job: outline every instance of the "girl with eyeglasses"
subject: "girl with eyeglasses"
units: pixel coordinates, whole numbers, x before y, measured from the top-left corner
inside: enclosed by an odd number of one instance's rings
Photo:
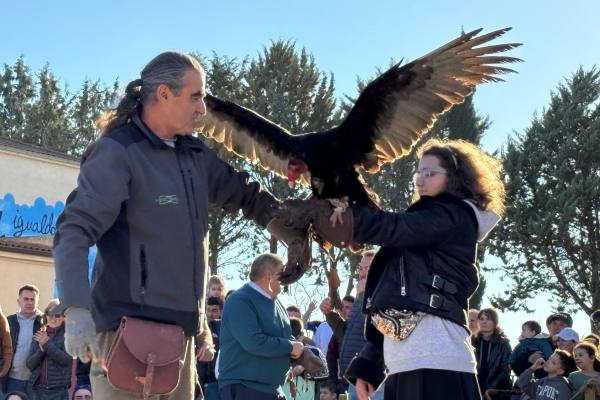
[[[64,316],[58,299],[52,299],[44,310],[42,328],[34,334],[32,345],[26,364],[32,373],[28,386],[35,400],[63,400],[68,397],[68,387],[70,383],[73,358],[65,351],[64,338],[65,331],[64,324]]]
[[[467,319],[468,301],[478,286],[479,276],[476,264],[477,247],[499,220],[504,211],[505,190],[501,177],[501,163],[469,142],[430,140],[418,151],[419,161],[414,177],[415,191],[414,201],[404,213],[394,213],[352,205],[353,242],[382,246],[373,261],[367,280],[363,310],[368,316],[366,331],[367,344],[346,371],[346,376],[356,387],[358,399],[366,400],[385,378],[384,399],[438,400],[447,399],[480,400],[481,396],[477,380],[476,360],[471,345]]]

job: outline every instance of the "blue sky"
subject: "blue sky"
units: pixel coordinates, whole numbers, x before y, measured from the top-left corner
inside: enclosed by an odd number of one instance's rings
[[[489,150],[499,149],[512,131],[524,131],[535,112],[540,112],[549,100],[550,91],[582,65],[587,69],[600,61],[600,29],[598,25],[600,1],[576,1],[569,4],[558,0],[536,1],[370,1],[339,0],[316,1],[240,1],[137,1],[111,0],[98,2],[29,0],[8,2],[2,10],[0,62],[11,64],[22,54],[27,64],[37,71],[47,62],[51,70],[73,89],[79,88],[85,78],[98,79],[108,84],[117,78],[124,83],[136,78],[143,67],[153,56],[165,50],[194,51],[209,55],[213,52],[234,57],[253,56],[272,40],[291,39],[312,53],[318,66],[326,72],[335,74],[337,95],[355,94],[356,77],[370,77],[377,67],[387,66],[390,59],[414,59],[453,39],[462,29],[466,31],[482,27],[487,31],[508,26],[514,28],[500,40],[525,44],[510,54],[526,61],[516,66],[519,74],[506,76],[507,83],[482,85],[476,94],[475,105],[482,115],[488,115],[493,123],[482,144]],[[501,283],[492,282],[490,291],[499,290]],[[548,306],[540,301],[539,312],[543,315]],[[516,321],[508,331],[513,334],[517,325]],[[521,314],[510,320],[523,321]],[[587,324],[579,330],[589,330]]]

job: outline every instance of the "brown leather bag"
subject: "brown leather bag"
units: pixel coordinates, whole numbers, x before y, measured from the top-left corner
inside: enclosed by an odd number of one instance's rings
[[[185,336],[181,327],[174,325],[165,324],[128,317],[123,317],[115,338],[109,350],[107,357],[107,377],[110,384],[118,389],[143,395],[145,399],[152,395],[160,395],[167,394],[174,390],[179,381],[180,371],[183,365]]]

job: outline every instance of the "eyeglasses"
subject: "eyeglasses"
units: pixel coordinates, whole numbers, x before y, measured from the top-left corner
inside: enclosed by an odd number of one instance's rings
[[[65,316],[62,314],[47,314],[47,317],[50,318],[61,318]]]
[[[430,168],[424,168],[420,170],[415,171],[414,176],[413,174],[413,179],[416,180],[421,176],[425,179],[428,179],[438,174],[447,174],[447,170],[442,168],[437,168],[434,167]]]
[[[92,398],[92,396],[87,394],[83,395],[77,395],[73,398],[76,400],[91,400]]]

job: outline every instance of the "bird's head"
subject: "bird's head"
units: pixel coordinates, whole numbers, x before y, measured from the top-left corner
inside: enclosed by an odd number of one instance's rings
[[[299,159],[293,159],[289,161],[288,166],[287,175],[289,188],[293,188],[296,182],[300,177],[300,176],[308,171],[308,167],[306,163]]]

